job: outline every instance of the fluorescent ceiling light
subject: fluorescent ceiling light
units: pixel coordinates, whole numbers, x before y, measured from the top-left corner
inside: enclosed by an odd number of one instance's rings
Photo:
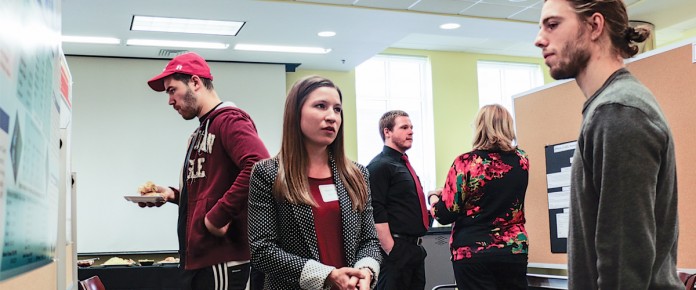
[[[144,31],[171,32],[189,33],[236,36],[239,31],[245,22],[231,21],[220,21],[214,20],[192,19],[160,17],[140,16],[134,15],[132,21],[131,30]]]
[[[311,47],[285,46],[264,45],[248,44],[236,44],[234,47],[235,50],[260,51],[273,52],[279,52],[302,53],[325,54],[331,51],[331,48]]]
[[[99,44],[120,44],[120,39],[116,38],[108,37],[102,37],[80,36],[72,36],[62,35],[61,38],[62,42],[78,43]]]
[[[460,27],[461,25],[457,23],[446,23],[439,26],[442,29],[448,30],[452,29],[456,29]]]
[[[227,49],[229,46],[229,44],[223,43],[203,42],[183,41],[163,40],[141,39],[128,39],[126,43],[128,45],[146,46],[169,47],[199,48],[218,49]]]
[[[323,37],[332,37],[336,35],[336,32],[332,31],[323,31],[318,33],[318,36]]]

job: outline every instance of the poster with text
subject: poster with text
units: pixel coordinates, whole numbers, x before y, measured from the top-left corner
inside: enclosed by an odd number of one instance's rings
[[[549,215],[551,253],[566,253],[569,228],[569,218],[571,175],[572,158],[577,144],[576,141],[559,144],[546,146],[545,150],[546,166],[547,188]]]
[[[0,281],[15,276],[50,263],[54,259],[57,231],[57,212],[59,173],[59,132],[60,119],[58,102],[60,97],[60,6],[58,0],[31,1],[5,1],[0,10],[0,26],[3,30],[0,34],[0,253]]]

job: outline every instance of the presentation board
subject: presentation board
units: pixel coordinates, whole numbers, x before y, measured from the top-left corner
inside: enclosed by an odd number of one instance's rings
[[[569,229],[569,214],[571,173],[572,158],[575,151],[576,142],[568,142],[568,143],[549,145],[545,147],[546,169],[548,206],[549,216],[549,227],[551,250],[552,253],[567,253],[567,241]]]
[[[159,208],[142,208],[124,199],[124,195],[138,195],[137,188],[149,180],[161,185],[178,187],[180,174],[185,156],[187,138],[199,124],[196,118],[186,121],[169,105],[167,93],[152,91],[145,82],[162,71],[168,60],[68,56],[67,60],[74,80],[73,89],[72,153],[73,169],[76,173],[77,209],[77,253],[163,251],[174,251],[178,249],[176,232],[177,216],[177,204],[166,204]],[[217,62],[209,62],[216,91],[223,101],[231,101],[250,114],[256,125],[259,134],[271,154],[277,154],[280,145],[282,117],[286,92],[285,65]]]
[[[0,14],[0,22],[6,30],[0,37],[0,253],[0,281],[28,272],[53,262],[56,248],[58,198],[59,194],[59,111],[61,99],[59,92],[60,48],[59,38],[54,36],[60,35],[60,1],[39,1],[13,3],[4,2]],[[33,271],[32,278],[49,279],[47,275],[37,275]]]
[[[581,111],[585,98],[574,81],[561,81],[521,95],[515,99],[516,122],[519,146],[529,154],[530,164],[530,180],[526,198],[525,209],[527,221],[526,226],[530,241],[529,262],[533,264],[567,264],[567,255],[563,253],[552,253],[550,241],[547,183],[545,164],[545,146],[562,143],[577,139],[581,123]],[[675,141],[677,164],[680,227],[679,232],[678,268],[696,269],[696,253],[690,245],[696,234],[692,229],[696,227],[696,211],[691,210],[696,201],[696,179],[693,174],[696,170],[696,135],[693,130],[696,118],[693,113],[696,109],[696,66],[693,62],[692,41],[671,47],[648,52],[638,56],[627,64],[628,70],[632,73],[653,92],[664,113],[671,128]]]

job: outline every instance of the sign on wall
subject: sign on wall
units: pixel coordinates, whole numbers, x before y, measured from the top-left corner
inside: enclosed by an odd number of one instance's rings
[[[0,27],[4,28],[0,35],[0,253],[0,281],[52,262],[55,252],[57,228],[57,209],[59,178],[59,132],[60,118],[59,113],[60,89],[60,6],[58,1],[24,1],[5,2],[0,10]]]

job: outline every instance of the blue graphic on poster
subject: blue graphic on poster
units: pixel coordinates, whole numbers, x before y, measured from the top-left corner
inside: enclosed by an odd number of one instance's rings
[[[22,1],[5,2],[0,9],[0,27],[4,28],[0,35],[0,253],[0,281],[51,263],[55,255],[57,231],[57,213],[59,174],[59,106],[56,105],[60,80],[60,6],[58,1]]]

